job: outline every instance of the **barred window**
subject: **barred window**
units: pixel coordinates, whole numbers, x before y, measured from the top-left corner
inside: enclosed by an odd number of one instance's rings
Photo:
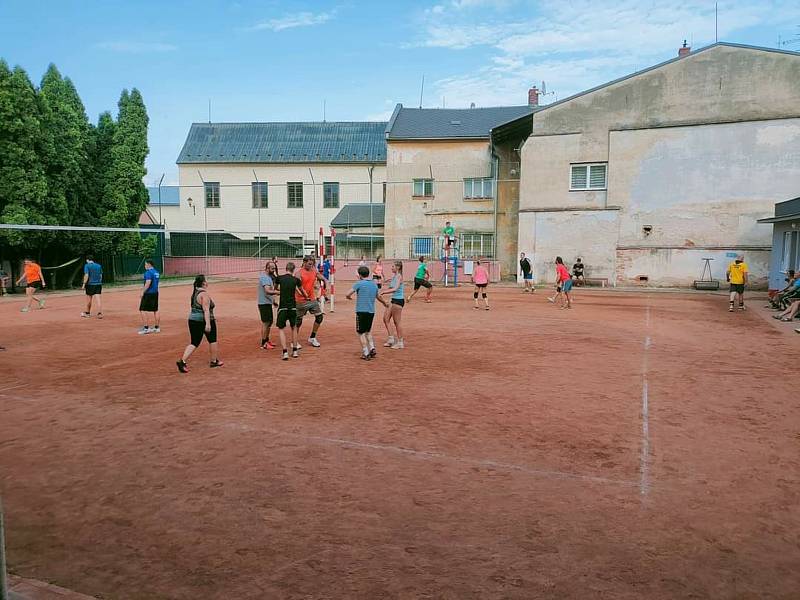
[[[412,252],[413,256],[431,256],[433,253],[433,238],[429,236],[424,237],[412,237]]]
[[[303,182],[289,182],[287,185],[287,208],[303,208]]]

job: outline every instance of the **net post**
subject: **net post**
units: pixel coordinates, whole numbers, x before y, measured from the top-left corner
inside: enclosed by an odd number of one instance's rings
[[[331,255],[330,258],[331,262],[330,279],[330,311],[331,313],[335,312],[335,236],[335,229],[331,228],[331,244],[330,251]]]

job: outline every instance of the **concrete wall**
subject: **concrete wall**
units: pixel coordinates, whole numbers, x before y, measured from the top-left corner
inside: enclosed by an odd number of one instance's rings
[[[369,202],[369,177],[366,165],[306,164],[302,165],[226,164],[209,164],[205,165],[179,165],[180,207],[161,207],[166,227],[173,230],[203,230],[206,213],[209,229],[245,232],[263,232],[273,234],[297,235],[304,234],[307,239],[316,239],[321,225],[328,233],[331,221],[346,203]],[[255,181],[254,171],[260,181],[269,183],[269,207],[265,209],[252,209],[251,183]],[[221,183],[221,207],[205,209],[203,181]],[[304,205],[303,209],[287,207],[287,182],[304,182]],[[323,208],[323,182],[340,182],[339,208]],[[373,203],[383,202],[383,183],[386,179],[386,167],[381,164],[375,166],[373,173]],[[193,198],[195,210],[188,206],[188,197]],[[309,167],[317,185],[313,186]]]
[[[467,232],[494,233],[494,200],[464,200],[464,178],[491,177],[492,169],[489,140],[466,141],[390,141],[387,150],[387,177],[389,181],[386,208],[386,255],[401,256],[408,251],[411,237],[438,235],[446,222],[450,220],[457,234]],[[413,179],[428,178],[434,178],[434,197],[413,197]],[[516,239],[516,229],[509,218],[504,218],[504,234],[498,237],[498,246],[503,246],[508,253],[508,239]]]
[[[701,274],[701,257],[716,257],[715,266],[723,274],[731,253],[744,251],[756,281],[766,283],[767,267],[766,253],[771,243],[771,227],[755,223],[757,219],[771,215],[774,203],[796,195],[800,182],[800,57],[777,53],[726,47],[716,47],[534,114],[532,135],[522,147],[519,244],[522,252],[535,241],[537,253],[548,261],[558,253],[570,262],[580,253],[587,264],[620,284],[636,283],[642,276],[654,285],[688,285]],[[570,163],[608,162],[608,185],[605,191],[569,192]],[[617,210],[615,232],[606,209]],[[532,217],[535,224],[535,237],[530,230]]]

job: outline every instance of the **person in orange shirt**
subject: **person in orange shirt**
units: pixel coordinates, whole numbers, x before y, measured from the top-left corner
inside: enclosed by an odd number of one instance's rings
[[[26,258],[23,263],[23,273],[17,282],[19,286],[24,279],[26,283],[26,292],[27,300],[26,304],[21,310],[21,312],[28,312],[33,302],[37,301],[40,309],[45,308],[45,299],[40,299],[35,296],[36,290],[40,290],[46,287],[41,268],[32,258]]]
[[[317,333],[324,317],[315,293],[315,287],[318,281],[324,285],[328,284],[327,279],[315,269],[315,259],[313,255],[304,257],[303,266],[296,275],[305,293],[297,291],[295,297],[297,304],[297,316],[295,328],[298,340],[303,317],[308,313],[316,317],[308,341],[311,346],[317,347],[321,345],[317,339]]]

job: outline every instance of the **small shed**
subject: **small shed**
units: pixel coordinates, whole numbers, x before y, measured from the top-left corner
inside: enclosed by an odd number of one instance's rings
[[[782,289],[785,285],[785,274],[789,269],[800,270],[800,196],[776,204],[774,217],[759,219],[759,223],[773,223],[773,238],[769,274],[769,290]]]

